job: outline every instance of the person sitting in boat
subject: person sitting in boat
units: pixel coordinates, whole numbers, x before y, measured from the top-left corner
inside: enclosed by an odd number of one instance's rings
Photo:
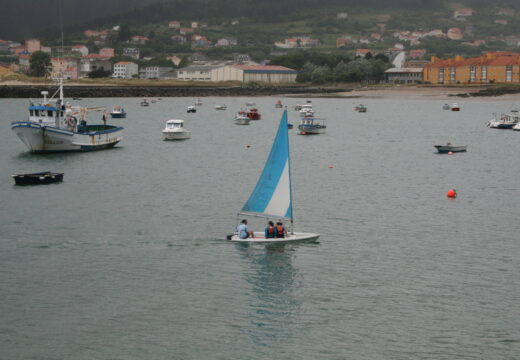
[[[276,238],[283,238],[287,236],[287,231],[283,225],[283,223],[281,222],[277,222],[276,225],[275,230],[276,234]]]
[[[247,224],[247,220],[245,219],[243,219],[239,225],[237,227],[236,231],[238,235],[241,239],[252,238],[254,238],[254,234],[253,232],[248,230]]]
[[[276,232],[276,230],[273,222],[269,220],[268,225],[265,230],[265,238],[275,238]]]

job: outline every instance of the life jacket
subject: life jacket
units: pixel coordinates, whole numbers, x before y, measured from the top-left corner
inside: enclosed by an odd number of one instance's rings
[[[268,226],[266,230],[266,237],[269,238],[274,238],[275,236],[275,228],[272,226]]]
[[[284,227],[281,225],[276,225],[276,237],[278,238],[282,238],[285,236],[284,232],[285,234]]]

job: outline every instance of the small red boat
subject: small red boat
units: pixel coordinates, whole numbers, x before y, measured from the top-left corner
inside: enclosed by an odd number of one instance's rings
[[[283,106],[282,102],[280,101],[282,100],[278,100],[275,104],[275,108],[282,108]]]
[[[261,115],[258,113],[258,109],[256,108],[251,108],[247,113],[247,117],[252,120],[259,120],[261,119]]]

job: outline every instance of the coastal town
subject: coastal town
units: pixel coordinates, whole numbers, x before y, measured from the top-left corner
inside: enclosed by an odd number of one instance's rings
[[[212,37],[212,25],[203,22],[173,20],[159,25],[153,30],[137,34],[126,25],[115,25],[110,28],[85,30],[64,44],[48,44],[37,38],[30,38],[23,41],[0,40],[0,72],[4,80],[8,74],[18,74],[55,79],[61,70],[65,79],[72,81],[85,78],[176,80],[182,82],[229,82],[279,84],[288,84],[298,82],[350,82],[363,81],[372,83],[417,84],[520,83],[520,55],[514,51],[520,44],[520,35],[477,37],[477,30],[470,20],[477,14],[472,8],[459,8],[453,11],[450,22],[460,24],[452,27],[414,30],[391,29],[382,15],[379,22],[365,34],[342,34],[335,37],[319,37],[312,34],[299,34],[277,40],[270,44],[270,52],[260,56],[238,51],[248,48],[235,36]],[[304,66],[292,66],[280,60],[297,52],[301,54],[326,53],[340,54],[341,61],[328,68],[317,65],[309,69]],[[353,64],[343,59],[356,60],[361,68],[363,59],[380,59],[377,70],[370,78],[359,74],[327,77],[324,73],[337,71],[343,65],[342,72],[352,71]],[[497,8],[493,24],[506,27],[518,14],[511,8]],[[175,48],[183,50],[177,52],[155,51],[159,32]],[[456,50],[447,53],[448,57],[440,57],[438,52],[431,48],[431,42],[450,44]],[[339,23],[350,21],[351,17],[348,12],[337,12],[334,20]],[[226,24],[231,28],[240,28],[241,24],[238,18]],[[44,62],[43,72],[33,69],[39,64],[34,55]],[[221,57],[213,55],[220,50]]]

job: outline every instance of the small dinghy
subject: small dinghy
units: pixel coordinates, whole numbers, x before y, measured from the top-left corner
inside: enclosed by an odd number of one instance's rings
[[[63,173],[53,173],[49,171],[44,172],[23,174],[16,174],[12,175],[16,185],[32,185],[47,184],[59,182],[63,182]]]
[[[196,113],[196,109],[195,106],[188,106],[187,109],[187,113]]]
[[[449,144],[443,145],[434,145],[434,146],[440,154],[441,153],[449,153],[462,152],[466,152],[467,148],[467,145],[461,146],[455,146],[448,143]]]
[[[272,148],[266,163],[255,188],[244,206],[238,215],[249,215],[271,219],[285,219],[290,221],[290,228],[285,237],[277,238],[266,238],[264,232],[254,232],[254,237],[243,238],[239,237],[237,233],[228,236],[228,240],[235,242],[250,243],[280,243],[305,242],[316,242],[320,235],[312,233],[301,233],[293,231],[293,211],[290,171],[289,144],[287,110],[284,110]]]

